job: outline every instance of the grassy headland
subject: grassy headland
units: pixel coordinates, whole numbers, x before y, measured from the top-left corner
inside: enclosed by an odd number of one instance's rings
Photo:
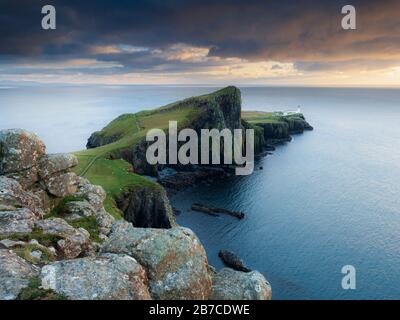
[[[80,151],[75,153],[79,161],[79,165],[73,170],[78,174],[86,178],[93,184],[100,185],[105,189],[107,196],[105,203],[105,209],[116,218],[121,218],[121,211],[117,208],[115,200],[125,191],[137,187],[160,188],[158,184],[132,172],[132,166],[126,161],[121,158],[121,153],[129,149],[144,138],[148,130],[155,128],[166,130],[170,121],[177,121],[179,127],[184,127],[190,123],[204,111],[201,107],[203,104],[212,103],[215,97],[228,92],[233,88],[229,87],[214,93],[194,98],[190,98],[149,111],[143,111],[133,114],[125,114],[120,116],[112,121],[100,131],[95,133],[97,138],[110,143],[94,148]]]
[[[261,151],[268,137],[265,126],[269,124],[274,125],[272,134],[288,135],[291,128],[295,128],[298,121],[304,121],[303,115],[284,116],[279,113],[272,113],[252,111],[240,112],[241,99],[239,89],[232,87],[227,87],[213,93],[183,100],[149,111],[143,111],[133,114],[124,114],[115,119],[100,131],[93,133],[88,142],[90,149],[80,151],[75,153],[79,160],[79,164],[74,171],[78,174],[86,178],[93,184],[100,185],[105,189],[107,196],[105,203],[105,209],[115,217],[119,219],[122,215],[115,202],[125,191],[137,188],[161,188],[158,184],[147,179],[133,172],[131,164],[125,160],[124,154],[132,153],[132,148],[144,139],[148,130],[153,128],[168,129],[169,121],[177,121],[179,128],[215,127],[220,129],[224,126],[237,127],[241,125],[245,128],[251,128],[255,130],[255,152]]]

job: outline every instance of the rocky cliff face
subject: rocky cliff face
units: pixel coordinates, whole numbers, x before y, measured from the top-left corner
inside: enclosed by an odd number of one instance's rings
[[[138,188],[124,192],[117,201],[118,208],[124,213],[124,218],[136,227],[151,228],[170,228],[176,224],[172,208],[170,204],[165,190],[161,187],[156,188],[152,187],[144,187],[142,188]]]
[[[99,131],[95,131],[97,132],[92,133],[87,142],[86,147],[89,149],[98,147],[104,145],[112,143],[120,139],[121,137],[120,135],[104,136]]]
[[[268,283],[260,274],[254,281],[245,274],[236,274],[237,281],[228,284],[223,272],[220,277],[211,272],[203,246],[191,230],[170,225],[158,211],[171,211],[171,208],[161,208],[166,202],[159,202],[166,194],[157,190],[150,199],[147,194],[128,194],[122,205],[126,205],[126,219],[144,227],[154,224],[164,224],[170,229],[137,228],[127,221],[116,221],[104,210],[103,203],[106,195],[103,189],[69,171],[77,162],[76,157],[68,154],[46,155],[44,144],[33,134],[20,130],[0,130],[1,163],[0,188],[0,300],[23,299],[71,299],[86,300],[109,299],[208,299],[212,297],[243,299],[250,297],[269,298],[267,294],[258,294],[261,283]],[[32,175],[25,175],[26,171],[32,171]]]
[[[200,135],[201,129],[211,129],[215,128],[221,130],[226,128],[232,130],[242,128],[241,117],[241,94],[239,89],[235,87],[228,87],[207,96],[207,99],[203,96],[191,98],[175,104],[174,108],[178,109],[190,106],[200,110],[184,127],[194,129]],[[158,172],[159,166],[155,165],[149,165],[145,157],[147,148],[149,143],[144,139],[131,148],[131,152],[123,152],[124,159],[132,163],[135,173],[153,176],[157,176]],[[172,166],[176,168],[177,166]]]
[[[291,134],[297,134],[302,133],[306,130],[313,130],[313,127],[307,122],[302,114],[299,114],[291,116],[281,117],[279,121],[268,123],[262,123],[264,122],[257,123],[253,123],[257,126],[262,128],[264,133],[264,139],[266,143],[274,144],[284,142],[291,141]]]

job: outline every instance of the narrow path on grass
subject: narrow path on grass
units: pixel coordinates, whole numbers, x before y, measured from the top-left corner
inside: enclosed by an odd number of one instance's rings
[[[89,170],[96,161],[101,157],[106,155],[108,151],[99,154],[92,159],[88,164],[81,172],[79,175],[82,177],[84,177]],[[136,128],[138,133],[141,129],[136,116],[134,117]]]

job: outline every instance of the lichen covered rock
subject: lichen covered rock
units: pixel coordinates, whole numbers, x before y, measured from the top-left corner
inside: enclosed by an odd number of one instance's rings
[[[52,176],[57,173],[65,171],[77,165],[78,163],[76,156],[66,153],[60,154],[50,154],[45,156],[40,160],[39,165],[39,174],[42,179],[46,179]]]
[[[270,285],[263,275],[256,271],[246,273],[228,268],[224,268],[213,276],[213,280],[212,293],[210,299],[215,300],[270,300],[272,295],[272,290]]]
[[[0,300],[11,300],[16,299],[18,295],[22,289],[28,286],[30,278],[37,276],[38,270],[26,261],[18,256],[13,252],[9,250],[0,249]]]
[[[39,197],[31,192],[26,191],[22,189],[21,185],[15,180],[4,176],[0,176],[0,204],[4,206],[11,206],[15,208],[27,207],[39,217],[43,215],[42,201]]]
[[[0,235],[3,236],[18,234],[24,234],[32,232],[36,218],[33,212],[26,208],[19,208],[21,209],[16,209],[12,211],[0,211]]]
[[[78,188],[78,176],[74,173],[70,172],[67,173],[51,177],[46,183],[47,188],[49,193],[57,197],[63,197],[74,194]]]
[[[94,209],[99,210],[103,208],[103,203],[106,197],[106,194],[104,190],[101,186],[98,186],[90,184],[87,180],[80,178],[78,186],[78,191],[76,192],[76,196],[81,197],[82,197],[87,200]]]
[[[146,273],[142,266],[132,257],[125,255],[106,254],[95,258],[85,258],[56,262],[43,267],[41,273],[42,287],[45,289],[50,289],[57,293],[67,297],[68,299],[85,300],[145,300],[151,298],[147,287],[147,280]]]
[[[4,174],[26,170],[31,168],[37,164],[37,160],[45,154],[45,145],[35,134],[19,129],[0,130],[0,174]]]
[[[68,220],[72,220],[78,218],[85,217],[89,217],[95,215],[95,210],[86,199],[82,201],[72,201],[65,204],[64,210],[63,214],[65,215],[65,219]]]
[[[40,230],[46,235],[52,235],[61,238],[57,243],[57,248],[61,256],[65,259],[72,259],[77,257],[86,251],[89,247],[91,243],[90,238],[90,234],[86,230],[81,228],[77,229],[68,224],[65,220],[59,218],[50,219],[40,220],[36,222],[35,226]]]
[[[208,264],[206,255],[204,249],[199,240],[190,229],[180,227],[176,227],[169,229],[135,228],[130,224],[126,222],[116,222],[114,225],[108,240],[104,244],[102,248],[102,252],[120,253],[128,254],[136,259],[140,264],[144,266],[147,272],[149,280],[150,291],[154,299],[168,300],[181,299],[208,299],[211,289],[211,278],[208,269]]]

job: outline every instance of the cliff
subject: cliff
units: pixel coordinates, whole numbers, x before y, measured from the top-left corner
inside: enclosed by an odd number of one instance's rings
[[[262,129],[265,144],[274,144],[291,141],[291,135],[302,133],[307,130],[313,130],[313,128],[305,119],[304,115],[299,113],[299,114],[286,115],[286,116],[279,112],[245,111],[247,112],[242,112],[242,119],[254,127]]]
[[[182,128],[190,128],[199,133],[201,129],[254,129],[255,137],[255,153],[261,153],[272,145],[291,140],[290,135],[312,129],[301,114],[288,116],[278,113],[254,112],[241,112],[241,94],[238,88],[231,86],[206,95],[185,99],[153,110],[121,115],[112,121],[100,131],[93,133],[88,140],[87,150],[76,153],[80,163],[75,172],[104,187],[107,193],[105,207],[117,217],[123,216],[139,226],[154,227],[166,227],[175,223],[173,217],[169,214],[170,206],[167,198],[155,196],[153,190],[161,188],[159,184],[146,180],[142,175],[157,177],[159,172],[164,166],[158,165],[150,165],[145,158],[147,148],[149,144],[145,139],[146,134],[150,129],[159,128],[167,132],[169,121],[178,121],[178,130]],[[202,180],[221,176],[221,167],[228,171],[233,169],[229,166],[199,167],[194,168],[190,165],[168,165],[179,172],[174,176],[159,179],[159,183],[166,187],[179,190]],[[156,210],[156,219],[151,219],[148,213]],[[144,201],[140,199],[147,194]],[[141,197],[135,195],[140,193]],[[133,190],[132,195],[128,194]]]
[[[178,121],[178,130],[182,128],[190,128],[195,130],[199,135],[201,129],[209,129],[216,128],[220,130],[227,128],[231,130],[242,128],[241,123],[241,99],[240,90],[235,87],[228,87],[210,94],[187,99],[147,112],[140,112],[136,114],[126,114],[117,118],[100,131],[92,134],[88,141],[87,146],[89,149],[113,143],[118,143],[129,138],[129,136],[136,135],[137,137],[131,144],[124,147],[114,149],[112,153],[112,157],[122,158],[132,164],[135,173],[143,175],[157,176],[159,167],[148,163],[145,157],[146,151],[149,144],[144,138],[148,129],[157,128],[167,130],[169,120],[173,120]]]
[[[148,130],[155,128],[167,130],[170,120],[176,120],[179,128],[192,128],[199,132],[203,128],[233,129],[242,128],[240,116],[241,110],[241,101],[240,90],[234,87],[228,87],[210,94],[183,100],[154,110],[122,115],[112,121],[100,131],[93,133],[87,143],[88,150],[75,153],[79,160],[79,165],[73,170],[78,174],[87,178],[94,183],[103,186],[107,194],[105,205],[106,209],[116,217],[124,217],[133,222],[135,226],[157,227],[166,227],[175,225],[174,217],[170,215],[171,209],[167,198],[156,195],[164,191],[153,192],[163,187],[146,179],[140,175],[158,176],[159,166],[149,165],[145,157],[148,144],[145,140],[145,136]],[[152,219],[147,212],[152,212],[155,207],[157,212],[157,219]],[[205,170],[199,177],[206,178]],[[206,172],[211,175],[215,172],[210,170]],[[141,198],[135,195],[142,194]]]
[[[191,230],[177,226],[167,194],[163,186],[179,190],[210,177],[223,177],[230,168],[221,166],[209,167],[175,166],[177,174],[158,180],[160,184],[144,177],[139,174],[158,176],[159,166],[149,166],[144,156],[146,148],[145,135],[148,130],[154,128],[167,129],[169,120],[179,121],[179,128],[206,129],[255,129],[255,152],[260,153],[274,144],[290,140],[290,135],[313,129],[301,114],[286,116],[280,113],[242,112],[240,90],[234,87],[228,87],[210,94],[187,99],[150,111],[122,115],[89,138],[86,150],[71,154],[46,155],[44,143],[35,135],[22,130],[0,130],[0,299],[237,299],[271,299],[271,287],[265,278],[256,271],[246,273],[227,268],[215,273],[209,264],[201,242]]]
[[[127,198],[122,200],[122,207],[126,205],[127,219],[132,221],[115,220],[104,208],[105,193],[102,187],[91,184],[87,179],[78,176],[70,170],[78,165],[77,157],[69,154],[46,154],[43,142],[35,135],[22,130],[2,130],[0,136],[0,300],[20,299],[25,300],[51,300],[70,299],[74,300],[201,299],[221,298],[244,299],[254,298],[269,299],[272,289],[261,274],[243,274],[232,270],[233,274],[212,272],[201,242],[191,230],[167,224],[162,213],[171,209],[159,206],[169,204],[163,188],[149,189],[143,194],[134,190],[126,190]],[[153,220],[169,228],[140,228],[133,225],[151,225]],[[149,183],[144,188],[155,187]],[[142,206],[136,207],[137,202],[142,202]]]

